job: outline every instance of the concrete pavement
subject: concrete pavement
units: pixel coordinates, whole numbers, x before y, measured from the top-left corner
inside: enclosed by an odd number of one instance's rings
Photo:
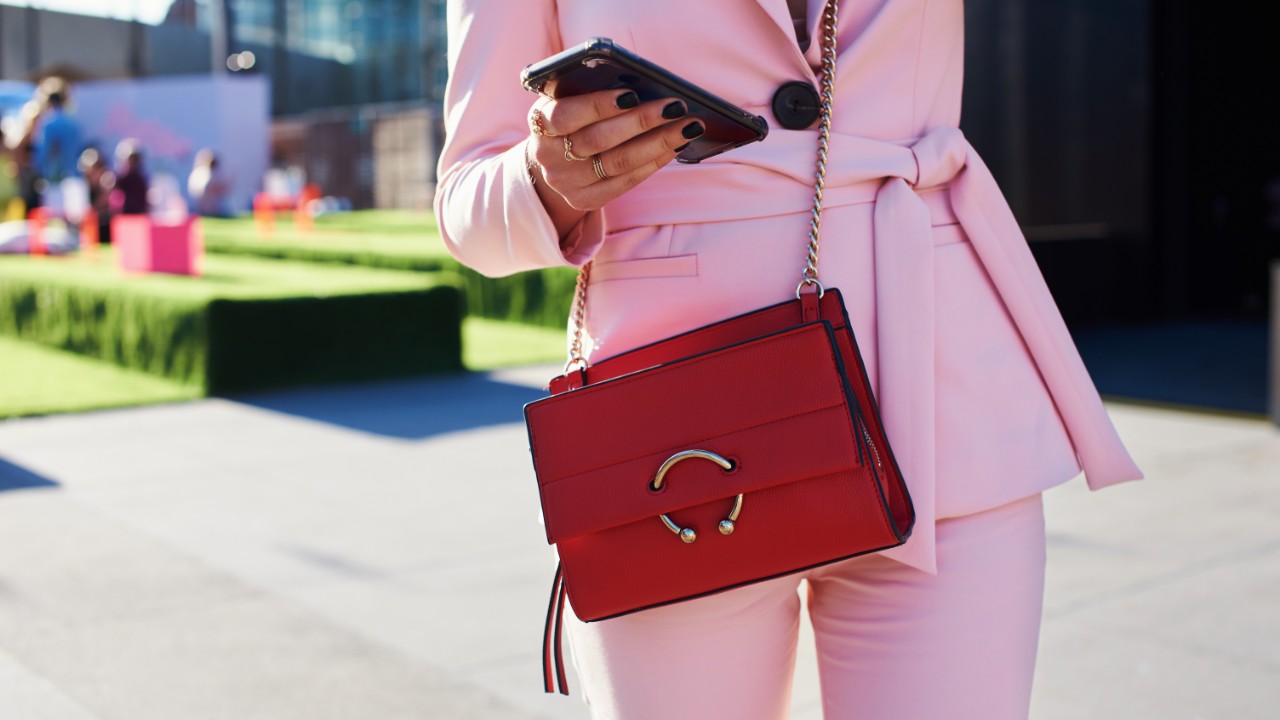
[[[493,374],[389,383],[0,423],[0,720],[324,720],[328,718],[579,719],[588,717],[578,698],[544,697],[540,690],[540,635],[552,568],[540,526],[519,405],[537,396],[550,368],[530,368]],[[1267,720],[1280,716],[1280,434],[1261,421],[1116,405],[1111,411],[1150,479],[1091,495],[1079,481],[1047,495],[1051,566],[1033,715],[1034,719]],[[820,718],[811,640],[802,638],[793,717]]]

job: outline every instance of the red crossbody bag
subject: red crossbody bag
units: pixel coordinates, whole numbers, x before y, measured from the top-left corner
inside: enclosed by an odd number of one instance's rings
[[[818,243],[835,59],[836,0],[825,9],[820,144],[807,265],[795,299],[705,326],[590,365],[581,357],[589,265],[579,275],[573,315],[575,328],[572,356],[565,374],[550,381],[551,396],[526,405],[525,414],[548,540],[560,554],[544,634],[544,679],[547,692],[568,692],[562,658],[561,629],[566,593],[578,618],[590,622],[699,597],[903,544],[915,523],[911,500],[889,446],[840,292],[823,288],[817,276]]]

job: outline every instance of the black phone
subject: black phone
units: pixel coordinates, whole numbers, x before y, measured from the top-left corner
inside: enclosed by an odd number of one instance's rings
[[[602,90],[628,88],[636,92],[642,102],[666,98],[682,99],[688,107],[688,117],[702,121],[707,131],[676,156],[679,162],[692,163],[765,138],[768,132],[768,124],[764,118],[750,113],[702,89],[666,70],[626,50],[607,38],[593,38],[582,44],[524,68],[520,78],[525,89],[555,98],[565,97]]]

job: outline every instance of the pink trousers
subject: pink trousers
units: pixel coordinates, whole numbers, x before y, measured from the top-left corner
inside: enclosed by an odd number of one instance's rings
[[[568,614],[569,637],[581,686],[594,718],[652,720],[666,717],[747,720],[777,720],[787,718],[799,628],[801,579],[808,580],[808,607],[815,633],[825,719],[834,720],[1027,720],[1043,599],[1045,552],[1044,517],[1039,494],[981,513],[937,522],[937,576],[876,556],[867,556],[701,599],[587,625]]]

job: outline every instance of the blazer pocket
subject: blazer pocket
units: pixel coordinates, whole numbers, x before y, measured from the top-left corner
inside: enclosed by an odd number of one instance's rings
[[[956,245],[969,242],[969,239],[962,226],[957,223],[942,225],[936,225],[931,228],[934,243],[935,247],[943,247],[951,245]]]
[[[593,263],[590,277],[591,283],[628,279],[698,276],[698,254],[686,255],[631,259],[599,263]]]

